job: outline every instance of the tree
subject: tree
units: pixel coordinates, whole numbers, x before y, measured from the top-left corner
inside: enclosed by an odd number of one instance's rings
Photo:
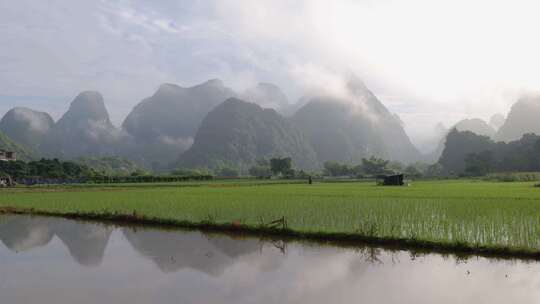
[[[261,159],[257,159],[255,165],[251,166],[248,171],[249,174],[254,177],[263,178],[268,178],[272,176],[272,171],[270,166],[270,162],[267,159],[263,158]]]
[[[368,159],[363,158],[362,161],[362,168],[365,173],[370,175],[385,174],[389,173],[388,169],[386,168],[389,162],[389,161],[378,158],[372,156]]]
[[[441,164],[437,163],[434,164],[429,166],[428,166],[424,174],[425,176],[430,178],[439,177],[443,175],[443,170],[444,170]]]
[[[341,164],[337,162],[331,162],[329,161],[324,163],[324,175],[329,176],[347,176],[353,174],[354,174],[354,169],[345,164]]]
[[[491,171],[494,166],[493,159],[493,152],[488,150],[478,153],[472,153],[468,154],[465,158],[465,170],[466,174],[473,176],[483,176],[487,174]]]
[[[31,177],[52,178],[69,178],[90,177],[96,175],[95,171],[86,166],[72,162],[63,162],[56,159],[51,160],[47,159],[42,159],[40,160],[27,163],[23,161],[0,162],[0,171],[14,178],[27,178]]]
[[[289,156],[285,158],[272,158],[270,161],[270,167],[273,174],[277,175],[281,174],[283,175],[287,175],[291,173],[292,167],[292,160]]]
[[[197,176],[212,175],[210,171],[204,168],[200,169],[192,169],[178,168],[170,172],[171,175],[176,176]]]
[[[142,176],[148,176],[150,175],[147,171],[140,169],[138,169],[134,171],[129,175],[133,177]]]
[[[400,173],[404,171],[404,166],[401,162],[397,161],[391,161],[387,163],[386,169],[393,171],[395,173]]]
[[[255,166],[250,167],[248,171],[251,176],[261,178],[267,178],[271,176],[272,174],[272,172],[269,166],[253,165]]]
[[[217,170],[217,175],[221,177],[237,177],[240,175],[239,170],[233,167],[229,166],[223,166]]]
[[[410,165],[405,168],[404,173],[407,177],[412,178],[417,178],[422,177],[422,173],[416,166]]]

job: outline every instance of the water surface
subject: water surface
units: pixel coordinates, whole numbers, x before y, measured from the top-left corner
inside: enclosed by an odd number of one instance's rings
[[[471,256],[467,260],[436,254],[416,255],[406,251],[390,251],[372,247],[343,248],[277,240],[272,241],[193,232],[123,227],[53,218],[5,215],[0,217],[0,303],[18,304],[125,303],[292,303],[417,303],[540,303],[540,262],[497,260]]]

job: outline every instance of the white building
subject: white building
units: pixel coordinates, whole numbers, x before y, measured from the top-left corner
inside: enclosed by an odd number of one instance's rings
[[[16,159],[16,153],[14,152],[0,149],[0,161],[15,161]]]

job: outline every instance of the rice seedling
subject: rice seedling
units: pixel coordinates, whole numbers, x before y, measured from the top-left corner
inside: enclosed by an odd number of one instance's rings
[[[503,183],[479,181],[427,181],[415,183],[412,187],[381,187],[368,183],[274,184],[256,188],[256,183],[238,184],[232,188],[230,184],[202,184],[197,187],[154,187],[96,188],[72,187],[65,191],[58,189],[51,191],[41,189],[0,191],[0,208],[12,208],[59,215],[64,214],[120,215],[125,216],[134,215],[157,222],[239,226],[257,228],[274,226],[285,227],[287,231],[308,235],[326,235],[359,236],[384,240],[400,240],[420,243],[424,242],[448,246],[472,248],[497,248],[506,250],[540,252],[540,191],[533,187],[535,183]]]

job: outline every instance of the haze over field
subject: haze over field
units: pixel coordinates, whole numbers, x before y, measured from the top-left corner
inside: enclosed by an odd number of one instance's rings
[[[30,150],[54,150],[51,156],[78,157],[85,154],[127,154],[134,150],[141,152],[131,158],[147,165],[156,161],[173,162],[194,143],[199,125],[210,111],[228,98],[235,97],[275,109],[278,115],[291,118],[322,161],[327,160],[325,147],[312,139],[330,129],[318,130],[305,119],[319,117],[302,108],[317,99],[345,107],[347,112],[361,113],[362,119],[335,118],[340,122],[331,128],[337,142],[346,147],[338,160],[354,161],[371,153],[404,161],[418,160],[422,151],[431,160],[437,160],[446,135],[452,126],[505,141],[516,140],[524,133],[540,129],[534,118],[539,100],[540,80],[538,76],[540,43],[534,36],[540,22],[535,14],[540,7],[536,1],[423,1],[360,1],[346,0],[330,2],[321,0],[285,1],[167,1],[152,2],[132,0],[72,1],[0,1],[0,40],[9,47],[0,49],[0,115],[15,107],[29,107],[8,113],[0,130]],[[81,93],[90,91],[104,101],[97,120],[73,106],[66,115],[69,104]],[[362,92],[351,91],[349,82],[357,77],[362,81]],[[283,151],[275,134],[273,148],[267,151]],[[389,142],[405,149],[405,153],[390,150]],[[72,147],[70,140],[89,139]],[[349,134],[343,130],[352,129],[367,131]],[[83,121],[71,119],[75,110]],[[48,114],[60,122],[52,126]],[[44,125],[43,129],[32,131],[36,125]],[[252,150],[252,156],[266,155]],[[24,134],[18,129],[30,126]],[[370,102],[370,93],[378,102]],[[65,134],[60,143],[57,134]],[[333,108],[324,114],[338,112]]]

